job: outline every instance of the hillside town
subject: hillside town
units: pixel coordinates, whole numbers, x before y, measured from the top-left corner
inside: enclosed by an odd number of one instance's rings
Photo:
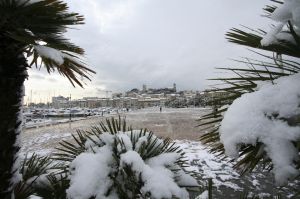
[[[54,96],[51,103],[30,103],[27,105],[28,107],[49,108],[56,108],[54,109],[75,107],[84,108],[90,108],[90,109],[102,107],[108,107],[120,109],[132,109],[132,110],[145,108],[152,107],[169,107],[176,108],[208,106],[210,101],[213,96],[211,92],[207,90],[203,91],[197,91],[189,90],[177,91],[175,82],[172,87],[162,88],[149,88],[144,84],[141,90],[137,88],[132,89],[123,93],[112,93],[111,96],[101,97],[94,96],[88,97],[84,97],[81,99],[73,99],[69,96]]]

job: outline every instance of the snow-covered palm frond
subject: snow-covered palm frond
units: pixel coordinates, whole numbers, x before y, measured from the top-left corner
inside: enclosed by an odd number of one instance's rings
[[[246,27],[245,30],[234,28],[229,31],[231,32],[226,33],[226,37],[230,42],[245,46],[259,49],[274,52],[281,54],[300,58],[300,49],[298,45],[299,44],[287,42],[286,40],[279,40],[279,43],[274,43],[270,45],[265,46],[261,45],[261,41],[263,38],[267,33],[267,32],[261,30],[257,30],[257,31]],[[287,36],[288,35],[296,41],[299,42],[300,38],[297,34],[294,34],[294,30],[292,25],[291,24],[289,25],[290,33],[286,32]]]
[[[61,142],[61,147],[58,148],[59,152],[55,153],[53,158],[65,163],[65,172],[71,180],[69,187],[66,191],[69,198],[75,198],[80,196],[82,198],[104,197],[129,198],[188,198],[188,193],[185,189],[198,189],[198,182],[191,176],[195,176],[194,172],[185,170],[188,165],[187,161],[184,157],[184,152],[169,139],[162,139],[157,137],[151,132],[146,129],[136,130],[126,126],[125,120],[112,118],[106,120],[106,123],[102,122],[86,131],[77,131],[77,134],[73,136],[73,141],[65,141]],[[92,184],[92,186],[87,185]]]
[[[90,130],[86,131],[80,130],[76,130],[76,134],[72,136],[73,140],[72,142],[63,140],[59,143],[60,147],[55,148],[60,152],[54,153],[54,158],[59,160],[62,161],[68,161],[70,162],[74,160],[79,154],[83,153],[86,149],[85,144],[87,140],[89,140],[97,144],[97,140],[94,139],[98,137],[103,133],[108,132],[111,134],[116,134],[121,131],[123,132],[130,131],[133,129],[131,127],[127,127],[127,125],[126,121],[121,119],[121,117],[120,116],[118,120],[113,118],[109,119],[107,118],[103,123],[102,121],[96,126],[92,126]],[[140,130],[146,132],[146,129],[142,130]]]
[[[53,160],[46,156],[47,157],[42,157],[35,154],[28,158],[27,156],[26,156],[21,165],[20,171],[21,181],[16,184],[14,188],[14,194],[16,199],[25,199],[27,198],[34,193],[35,193],[35,188],[37,184],[41,181],[41,178],[44,178],[47,174],[50,168],[55,168],[57,165],[53,163]]]
[[[56,162],[48,156],[41,156],[34,154],[29,158],[25,157],[23,161],[22,166],[20,170],[21,180],[14,188],[15,199],[27,199],[31,196],[36,196],[41,197],[45,199],[67,199],[65,190],[68,188],[70,179],[69,181],[66,174],[63,172],[64,166],[60,163]]]
[[[215,95],[210,104],[216,107],[213,112],[203,116],[199,121],[205,133],[199,138],[211,147],[211,151],[223,155],[225,151],[223,143],[225,141],[220,142],[220,130],[221,124],[224,120],[224,115],[233,103],[238,99],[249,93],[255,93],[262,88],[264,84],[277,85],[278,79],[300,73],[299,55],[300,43],[298,42],[300,33],[296,33],[294,24],[289,20],[283,33],[291,35],[290,39],[281,40],[277,34],[281,33],[283,29],[273,34],[274,38],[268,38],[270,33],[260,30],[256,31],[248,28],[247,31],[237,29],[233,29],[226,35],[229,41],[237,44],[273,52],[276,56],[272,56],[252,51],[258,55],[261,60],[250,59],[246,58],[242,60],[235,60],[236,62],[248,66],[246,67],[238,67],[218,68],[225,71],[232,73],[224,78],[218,78],[212,80],[223,82],[211,90],[212,93],[220,92],[224,95]],[[253,143],[249,144],[249,137],[253,136],[251,129],[244,129],[245,127],[239,126],[241,132],[248,131],[245,135],[244,140],[240,141],[238,147],[239,151],[236,166],[242,173],[250,172],[259,165],[263,165],[265,169],[278,171],[278,161],[274,164],[274,153],[267,149],[264,138],[259,138]],[[282,121],[291,128],[295,129],[299,127],[300,123],[300,116],[295,112],[283,117],[274,112],[271,113],[265,112],[266,116],[271,120]],[[277,183],[281,184],[293,175],[295,177],[296,170],[300,168],[300,162],[295,158],[291,158],[292,166],[285,171],[293,172],[280,178],[275,176]],[[299,151],[300,147],[300,140],[296,138],[291,139],[287,138],[289,147]],[[274,12],[277,6],[270,6],[265,9],[270,14]],[[268,39],[268,45],[262,45],[262,39]],[[282,58],[276,55],[288,55],[293,57]],[[251,111],[246,113],[242,117],[247,118]],[[288,159],[292,154],[287,154]],[[283,165],[290,164],[290,162],[282,164]],[[270,99],[270,104],[272,104],[272,99]],[[251,123],[251,117],[248,122]],[[286,96],[287,99],[291,96]],[[293,167],[294,163],[297,166]],[[229,136],[230,132],[226,134]],[[281,132],[283,134],[288,132]]]
[[[254,29],[244,26],[243,25],[243,29],[237,28],[233,28],[225,34],[228,41],[236,44],[245,46],[277,53],[278,54],[286,55],[299,58],[300,56],[300,36],[295,32],[295,26],[299,24],[291,19],[284,19],[288,21],[279,25],[273,25],[270,30]],[[275,10],[276,10],[278,4],[283,4],[283,1],[271,0],[277,4],[277,5],[267,6],[264,8],[266,15],[270,17]]]
[[[200,138],[202,142],[211,146],[211,152],[224,154],[224,148],[222,143],[220,143],[220,136],[219,131],[220,123],[223,119],[224,114],[235,99],[239,98],[244,94],[253,92],[257,90],[257,87],[268,82],[272,83],[275,80],[279,78],[300,72],[300,64],[293,61],[284,59],[280,61],[280,65],[273,57],[257,53],[259,55],[270,60],[269,62],[265,60],[261,61],[246,58],[243,60],[235,60],[238,62],[247,65],[247,67],[241,68],[218,68],[221,70],[229,72],[229,77],[210,79],[218,82],[218,86],[220,81],[223,82],[221,86],[211,89],[210,92],[222,92],[227,94],[219,96],[217,95],[208,102],[211,105],[217,106],[218,108],[210,113],[203,116],[199,119],[200,123],[199,126],[201,126],[205,132]],[[235,166],[240,169],[241,173],[252,171],[256,167],[258,162],[270,163],[270,159],[262,159],[266,158],[266,154],[261,151],[262,146],[259,142],[256,146],[249,145],[241,146],[241,151],[240,157],[243,157]]]
[[[43,183],[40,184],[40,186],[35,186],[34,189],[34,195],[38,196],[44,199],[65,199],[67,198],[66,194],[66,190],[69,186],[70,185],[70,181],[68,178],[68,176],[62,173],[51,173],[47,175],[46,178]]]
[[[37,67],[44,65],[49,73],[56,70],[61,74],[67,77],[73,85],[75,83],[82,87],[82,83],[79,81],[79,77],[83,77],[89,79],[88,72],[94,73],[94,70],[89,69],[82,56],[84,54],[84,50],[72,43],[63,36],[69,26],[83,24],[84,17],[76,13],[69,13],[68,10],[67,4],[59,0],[43,0],[39,1],[27,0],[5,0],[0,2],[0,8],[1,16],[0,23],[1,35],[12,40],[12,45],[17,42],[21,49],[28,57],[32,56],[32,61],[29,66],[35,65]]]

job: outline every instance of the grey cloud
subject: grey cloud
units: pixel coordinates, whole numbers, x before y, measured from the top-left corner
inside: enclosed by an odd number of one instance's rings
[[[225,66],[229,63],[227,58],[234,58],[249,55],[247,51],[240,47],[228,43],[223,35],[231,28],[244,24],[250,27],[265,27],[268,21],[260,16],[263,12],[262,7],[270,2],[266,0],[253,0],[249,1],[231,0],[224,1],[216,0],[201,1],[197,0],[186,1],[182,0],[108,0],[78,0],[74,1],[68,0],[71,9],[86,16],[86,24],[67,34],[76,43],[85,48],[90,64],[97,73],[93,78],[93,84],[103,86],[110,90],[127,90],[131,88],[140,87],[144,83],[156,87],[171,86],[175,81],[180,89],[204,89],[208,84],[206,80],[214,74],[214,67]],[[110,19],[109,16],[117,16],[114,18]],[[121,16],[124,11],[125,15]]]

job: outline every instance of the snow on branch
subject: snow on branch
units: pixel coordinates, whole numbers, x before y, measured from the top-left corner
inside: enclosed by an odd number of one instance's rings
[[[53,60],[56,64],[61,65],[64,63],[64,54],[60,51],[53,48],[42,45],[35,45],[34,47],[38,54],[42,57],[44,57]]]
[[[34,49],[35,49],[39,56],[49,59],[56,63],[58,65],[62,65],[66,59],[70,60],[76,63],[79,63],[87,67],[86,63],[85,65],[85,61],[86,61],[84,57],[78,54],[68,51],[62,51],[43,45],[34,45]]]
[[[259,142],[264,143],[264,148],[271,160],[274,166],[273,170],[277,184],[282,185],[289,179],[296,177],[300,172],[295,168],[294,161],[298,160],[299,156],[299,152],[291,142],[300,140],[300,126],[293,122],[294,119],[300,116],[300,73],[286,77],[281,77],[274,81],[275,85],[269,84],[263,85],[258,91],[242,95],[240,98],[236,99],[225,114],[220,129],[220,137],[221,141],[224,145],[226,154],[236,158],[238,157],[239,147],[242,144],[249,144],[255,146]]]
[[[296,33],[299,35],[300,21],[300,1],[298,0],[285,0],[284,3],[277,8],[275,10],[271,15],[271,19],[277,22],[277,25],[271,27],[270,29],[261,41],[261,45],[263,46],[267,46],[277,42],[281,40],[293,43],[295,43],[295,41],[292,35],[286,30],[285,31],[285,26],[290,22],[295,28]]]

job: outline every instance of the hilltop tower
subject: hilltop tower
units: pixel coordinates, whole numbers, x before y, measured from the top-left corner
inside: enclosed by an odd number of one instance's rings
[[[142,91],[145,92],[147,91],[147,88],[146,84],[143,84]]]
[[[174,92],[176,92],[176,82],[175,84],[174,82],[173,87]]]

